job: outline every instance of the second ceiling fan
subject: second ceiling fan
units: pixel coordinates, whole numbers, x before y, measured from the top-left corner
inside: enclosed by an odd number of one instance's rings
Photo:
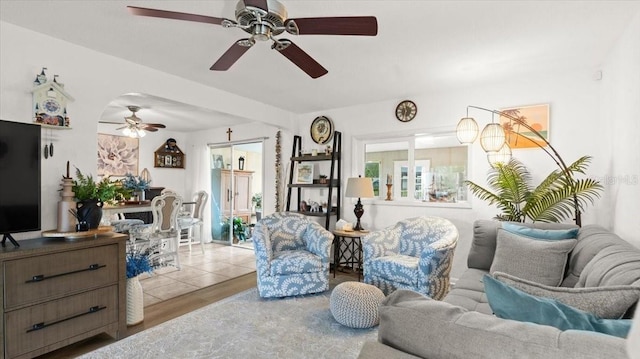
[[[286,32],[293,35],[344,35],[373,36],[377,35],[377,19],[371,16],[329,17],[297,18],[288,18],[286,7],[276,0],[241,0],[237,3],[235,14],[236,20],[193,14],[155,9],[128,6],[129,11],[135,15],[199,22],[220,25],[226,28],[237,27],[250,34],[252,36],[237,41],[211,66],[210,70],[226,71],[247,51],[258,41],[273,41],[271,48],[278,51],[311,77],[316,78],[325,75],[328,71],[304,51],[288,39],[273,37]]]
[[[165,124],[157,123],[144,123],[136,114],[141,108],[137,106],[127,106],[128,110],[133,113],[129,116],[124,117],[125,123],[119,122],[99,121],[99,123],[112,124],[118,124],[125,125],[116,129],[119,130],[124,129],[123,133],[127,136],[132,137],[145,137],[145,131],[155,132],[158,131],[158,128],[166,128]]]

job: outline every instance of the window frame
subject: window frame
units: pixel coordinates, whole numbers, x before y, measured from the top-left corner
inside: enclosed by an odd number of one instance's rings
[[[435,139],[442,139],[451,140],[451,143],[446,145],[435,145],[429,148],[465,147],[467,151],[466,174],[466,178],[471,178],[471,172],[472,146],[464,144],[459,144],[454,131],[448,130],[433,131],[435,130],[414,130],[409,133],[381,134],[377,134],[357,135],[352,137],[352,164],[353,176],[364,173],[366,158],[366,146],[373,144],[381,144],[395,142],[402,142],[406,141],[408,145],[406,162],[413,165],[408,167],[408,192],[415,194],[415,165],[415,144],[417,138],[431,137]],[[461,208],[472,208],[470,194],[467,190],[467,199],[463,201],[449,202],[434,202],[417,200],[410,196],[403,198],[396,198],[396,180],[400,184],[400,179],[396,179],[394,174],[393,193],[392,201],[387,201],[383,194],[387,192],[381,188],[378,197],[371,199],[362,199],[363,202],[376,205],[397,206],[428,207]],[[379,176],[379,181],[387,177],[380,173]],[[380,185],[383,187],[384,183]]]

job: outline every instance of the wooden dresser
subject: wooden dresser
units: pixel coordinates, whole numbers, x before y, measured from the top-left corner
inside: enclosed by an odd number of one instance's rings
[[[20,241],[20,247],[9,246],[0,249],[0,271],[2,282],[0,297],[3,319],[0,328],[3,349],[0,358],[30,358],[49,352],[67,345],[104,332],[117,339],[126,335],[126,271],[125,244],[128,237],[121,234],[71,241],[58,238],[39,238]]]

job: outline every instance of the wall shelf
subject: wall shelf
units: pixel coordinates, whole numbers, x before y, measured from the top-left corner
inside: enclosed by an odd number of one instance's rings
[[[341,132],[335,131],[334,133],[332,151],[330,154],[319,154],[314,156],[309,154],[301,154],[302,148],[302,139],[299,135],[294,136],[292,155],[290,159],[290,168],[287,197],[286,211],[292,211],[291,201],[292,191],[296,187],[298,203],[293,211],[307,216],[320,217],[325,217],[325,228],[329,229],[331,216],[335,216],[338,220],[340,217],[340,199],[341,193],[340,189],[341,177]],[[294,183],[294,174],[296,170],[296,163],[305,162],[313,162],[315,161],[325,161],[330,162],[330,173],[327,179],[328,183],[308,183],[302,184]],[[300,208],[300,200],[302,197],[302,189],[323,189],[328,188],[327,200],[327,204],[332,210],[324,212],[309,212]],[[337,192],[336,207],[331,204],[334,187]]]

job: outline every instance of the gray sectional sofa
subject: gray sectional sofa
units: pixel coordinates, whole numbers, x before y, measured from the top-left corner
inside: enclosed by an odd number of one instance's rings
[[[359,358],[486,358],[605,358],[610,359],[627,358],[625,339],[593,332],[574,330],[561,331],[553,327],[504,319],[493,316],[485,295],[482,277],[488,273],[494,259],[497,232],[501,222],[480,220],[474,224],[474,236],[468,260],[468,268],[443,301],[436,301],[409,291],[399,291],[386,298],[380,308],[380,321],[378,342],[366,342],[361,351]],[[587,225],[579,229],[576,245],[570,254],[566,272],[560,287],[606,287],[624,285],[640,286],[640,250],[604,228],[594,225]],[[536,224],[535,228],[568,228],[565,224]],[[633,307],[624,316],[632,315]]]

